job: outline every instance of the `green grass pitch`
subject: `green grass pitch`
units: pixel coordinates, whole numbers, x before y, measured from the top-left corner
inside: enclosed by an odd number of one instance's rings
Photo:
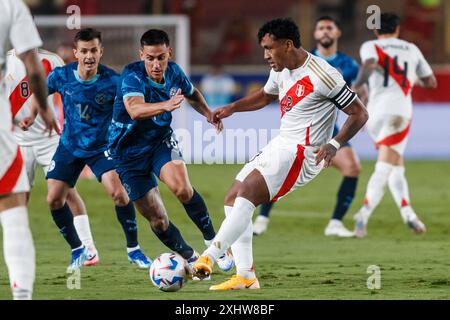
[[[232,273],[214,272],[212,281],[190,282],[181,290],[175,293],[160,292],[152,286],[146,270],[139,270],[127,261],[124,236],[116,219],[112,203],[101,186],[95,181],[80,181],[77,186],[87,205],[93,234],[101,258],[100,265],[81,269],[81,289],[68,290],[65,270],[69,263],[69,249],[53,222],[45,201],[46,189],[42,174],[38,176],[30,204],[30,220],[37,253],[37,275],[34,294],[34,299],[450,299],[450,162],[436,161],[410,161],[406,165],[412,203],[417,212],[427,226],[428,232],[422,236],[413,235],[402,222],[389,191],[369,223],[369,236],[364,239],[340,239],[324,237],[323,231],[334,205],[336,193],[341,177],[335,169],[328,169],[307,186],[289,195],[275,206],[268,232],[260,237],[254,237],[254,250],[255,268],[263,289],[252,291],[208,292],[208,286],[228,278]],[[222,200],[241,165],[189,165],[188,169],[192,183],[206,200],[217,232],[223,217]],[[178,227],[187,241],[199,251],[203,251],[204,247],[200,233],[189,219],[178,201],[164,186],[160,186],[165,205],[171,219]],[[139,238],[142,249],[151,258],[168,251],[153,234],[144,218],[138,214]],[[363,162],[363,169],[355,201],[344,221],[347,227],[353,228],[352,216],[361,204],[367,182],[373,168],[373,162]],[[368,276],[367,269],[371,264],[381,267],[381,290],[368,290],[366,283]],[[0,254],[0,299],[10,299],[9,284],[2,251]]]

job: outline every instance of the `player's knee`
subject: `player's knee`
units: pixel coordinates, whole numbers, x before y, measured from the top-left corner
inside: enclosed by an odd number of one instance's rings
[[[176,196],[182,203],[186,203],[190,201],[192,199],[193,193],[193,189],[191,188],[181,186],[179,187],[178,187],[173,191]]]
[[[128,204],[129,200],[127,195],[124,191],[120,190],[114,190],[116,191],[112,192],[111,197],[113,201],[116,206],[124,206]]]
[[[361,171],[361,167],[360,163],[356,162],[352,162],[346,169],[344,174],[345,176],[354,177],[358,177]]]
[[[48,194],[47,197],[47,203],[50,208],[51,209],[53,210],[62,208],[65,202],[65,199],[61,198],[63,197],[56,196],[52,194]]]
[[[230,190],[230,192],[226,194],[225,198],[224,199],[224,204],[228,206],[233,206],[235,200],[237,195],[237,192],[233,190]]]

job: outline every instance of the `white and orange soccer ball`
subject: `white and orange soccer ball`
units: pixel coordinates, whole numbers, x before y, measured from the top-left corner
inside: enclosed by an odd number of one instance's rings
[[[159,289],[166,292],[174,292],[180,290],[186,283],[188,278],[188,274],[186,268],[186,261],[179,254],[173,253],[163,253],[154,259],[152,264],[149,270],[151,282]]]

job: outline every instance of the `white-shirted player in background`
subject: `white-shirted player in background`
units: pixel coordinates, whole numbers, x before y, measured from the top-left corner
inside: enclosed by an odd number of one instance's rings
[[[400,211],[403,222],[409,226],[414,232],[419,234],[425,232],[425,226],[419,219],[411,206],[405,173],[403,155],[406,145],[412,117],[412,104],[411,91],[414,84],[427,88],[435,88],[437,84],[431,68],[416,45],[398,38],[400,30],[398,15],[385,13],[381,15],[381,28],[374,31],[378,39],[365,42],[361,47],[360,52],[362,63],[357,79],[354,85],[356,90],[368,80],[370,91],[368,105],[368,110],[370,118],[367,124],[368,132],[379,149],[378,157],[374,171],[368,183],[363,206],[355,216],[355,236],[360,237],[365,237],[369,217],[384,195],[384,189],[387,184]]]
[[[41,166],[46,175],[51,163],[52,158],[59,144],[59,136],[58,132],[54,132],[49,135],[44,132],[45,126],[41,117],[37,115],[37,110],[32,103],[32,92],[29,86],[25,68],[22,62],[16,54],[15,50],[10,50],[7,55],[7,73],[5,78],[6,90],[11,106],[13,121],[15,126],[14,134],[21,149],[22,155],[26,168],[30,185],[32,187],[34,183],[35,172],[37,165]],[[81,241],[86,247],[90,254],[90,259],[83,263],[88,266],[94,265],[99,262],[99,257],[93,241],[86,209],[85,205],[75,188],[71,188],[68,194],[67,202],[74,215],[74,224]],[[46,77],[54,68],[65,65],[61,58],[55,54],[46,50],[38,49],[38,59],[42,64]],[[54,95],[50,95],[47,100],[48,104],[52,110],[56,110],[55,101],[61,101]]]
[[[209,290],[258,289],[259,285],[253,266],[252,241],[252,217],[255,207],[260,204],[278,200],[294,190],[305,185],[320,173],[322,168],[329,166],[339,147],[355,135],[367,120],[367,112],[355,93],[348,88],[341,74],[324,60],[309,53],[301,47],[299,29],[291,19],[277,19],[266,23],[259,31],[258,36],[259,41],[264,50],[264,56],[272,69],[265,87],[250,95],[215,111],[215,118],[222,119],[230,116],[235,112],[251,111],[260,109],[278,99],[280,100],[281,118],[280,134],[269,142],[250,162],[246,164],[237,176],[225,199],[225,219],[211,246],[202,254],[194,265],[194,274],[201,278],[210,274],[215,261],[231,245],[238,273],[225,283],[213,286]],[[335,139],[331,139],[338,108],[346,113],[348,117]]]
[[[4,85],[6,48],[8,41],[14,47],[20,59],[24,62],[29,80],[29,84],[36,97],[40,114],[45,124],[45,130],[51,131],[58,127],[52,111],[46,104],[47,92],[44,73],[36,55],[35,48],[41,47],[42,43],[29,11],[22,0],[0,0],[0,7],[0,220],[3,230],[3,246],[5,261],[7,265],[13,297],[15,299],[31,299],[35,274],[35,250],[28,220],[26,204],[26,194],[29,190],[29,185],[23,159],[18,145],[12,132],[13,126],[10,107]]]

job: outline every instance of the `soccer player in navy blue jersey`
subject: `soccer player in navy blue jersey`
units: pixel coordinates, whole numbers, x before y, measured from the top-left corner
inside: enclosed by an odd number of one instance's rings
[[[344,177],[338,191],[336,204],[331,218],[324,232],[326,236],[351,237],[355,236],[353,232],[345,228],[342,221],[353,200],[356,190],[358,178],[361,168],[359,159],[348,142],[341,146],[333,160],[333,166],[339,170]],[[341,73],[348,86],[352,86],[358,74],[359,66],[355,59],[339,51],[338,50],[338,40],[341,35],[341,30],[338,22],[330,16],[322,16],[316,20],[314,35],[317,46],[310,52],[313,54],[322,58]],[[261,204],[260,215],[256,218],[253,229],[255,235],[260,235],[266,231],[268,226],[270,209],[271,210],[274,203]],[[363,86],[357,93],[365,105],[367,99],[367,87]],[[336,123],[334,128],[333,137],[338,134],[339,128]]]
[[[119,75],[113,70],[99,63],[103,53],[101,38],[101,33],[91,28],[79,30],[74,39],[74,54],[78,61],[54,69],[47,80],[49,94],[57,92],[61,95],[64,108],[64,126],[59,145],[54,155],[47,175],[48,183],[48,192],[47,201],[50,207],[53,218],[72,250],[72,260],[69,270],[80,268],[88,260],[94,258],[96,253],[90,253],[82,244],[74,227],[72,214],[66,202],[68,192],[70,188],[74,187],[79,176],[85,165],[89,166],[114,202],[117,217],[123,228],[126,238],[128,258],[130,262],[134,262],[141,268],[149,268],[151,263],[139,248],[137,237],[137,227],[133,203],[129,199],[116,172],[116,163],[108,152],[108,132],[111,122],[113,107]]]
[[[178,229],[169,220],[158,190],[156,177],[166,184],[183,205],[188,215],[200,230],[207,246],[216,235],[209,216],[208,210],[201,196],[192,186],[189,180],[188,173],[171,126],[172,112],[180,107],[185,98],[196,111],[203,115],[219,131],[223,129],[221,120],[213,121],[212,113],[200,91],[196,89],[180,67],[175,62],[171,61],[172,51],[167,33],[162,30],[152,29],[144,33],[141,39],[140,61],[129,64],[124,68],[118,87],[113,116],[110,139],[110,149],[113,156],[119,163],[117,171],[130,198],[144,217],[148,220],[153,231],[165,245],[182,256],[191,264],[197,257],[197,253],[186,243]],[[228,252],[219,259],[221,270],[230,270],[234,264],[232,257]]]

